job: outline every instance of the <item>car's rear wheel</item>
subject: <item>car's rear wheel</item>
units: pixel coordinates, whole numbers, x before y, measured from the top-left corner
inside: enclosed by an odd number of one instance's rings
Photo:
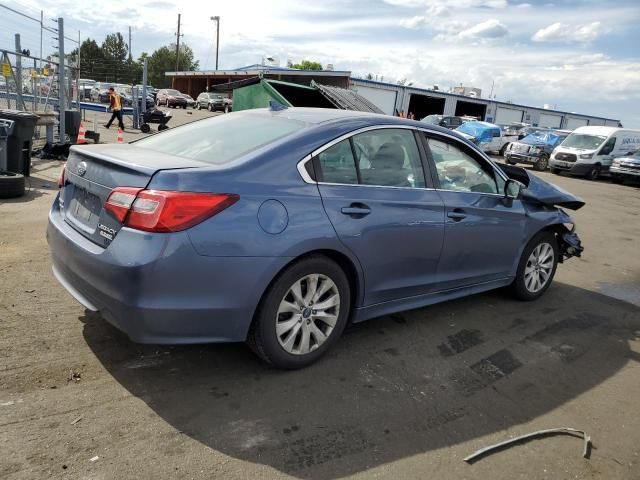
[[[543,231],[539,233],[528,243],[523,252],[519,263],[515,278],[511,286],[514,294],[519,300],[529,301],[537,299],[544,293],[551,283],[555,274],[559,257],[559,252],[556,238],[554,233],[547,231]]]
[[[501,149],[499,151],[499,155],[503,157],[504,157],[506,151],[509,145],[509,143],[503,145]]]
[[[549,163],[549,157],[546,155],[542,155],[534,165],[534,169],[538,171],[543,171],[547,170]]]
[[[288,369],[302,368],[314,362],[326,352],[339,338],[347,322],[350,310],[351,294],[348,280],[342,269],[334,261],[322,256],[314,256],[302,260],[290,266],[278,277],[265,294],[260,304],[247,341],[256,354],[268,363],[279,368]]]
[[[208,111],[210,112],[214,111],[214,109],[211,103],[209,103],[208,106]]]

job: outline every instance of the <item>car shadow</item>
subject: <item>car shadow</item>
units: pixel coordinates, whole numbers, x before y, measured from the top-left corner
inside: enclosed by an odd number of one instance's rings
[[[340,342],[324,359],[304,370],[289,372],[275,370],[260,363],[243,344],[163,347],[135,345],[97,314],[87,311],[83,317],[85,340],[112,377],[177,430],[211,448],[238,459],[269,466],[300,478],[329,479],[357,473],[398,459],[463,442],[527,422],[566,403],[616,374],[627,362],[640,360],[628,343],[640,336],[640,307],[565,284],[555,283],[540,301],[528,303],[514,301],[499,291],[376,319],[349,327]]]

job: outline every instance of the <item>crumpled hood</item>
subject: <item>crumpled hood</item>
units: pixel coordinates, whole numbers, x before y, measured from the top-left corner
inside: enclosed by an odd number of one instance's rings
[[[522,200],[531,202],[540,203],[549,206],[554,206],[567,208],[573,210],[577,210],[584,206],[585,202],[579,197],[551,183],[544,180],[522,168],[509,165],[498,164],[498,166],[507,176],[524,184],[526,188],[522,190],[521,195]]]

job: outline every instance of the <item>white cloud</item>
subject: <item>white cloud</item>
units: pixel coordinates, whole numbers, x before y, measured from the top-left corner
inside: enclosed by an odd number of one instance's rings
[[[479,39],[494,39],[503,37],[508,35],[509,32],[506,26],[496,19],[490,19],[465,30],[461,31],[458,35],[460,38]]]
[[[396,6],[415,8],[418,7],[425,7],[442,6],[443,8],[452,9],[481,8],[493,8],[497,9],[501,8],[505,8],[509,5],[507,0],[450,0],[446,2],[446,7],[443,6],[441,0],[383,0],[388,4]]]
[[[571,25],[564,23],[557,22],[539,30],[530,38],[535,42],[540,42],[587,43],[593,41],[605,31],[600,21],[596,21],[588,24],[578,25]]]

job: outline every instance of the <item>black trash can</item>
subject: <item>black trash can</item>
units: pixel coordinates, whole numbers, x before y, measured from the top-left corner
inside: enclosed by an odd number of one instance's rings
[[[74,139],[77,138],[81,121],[81,112],[78,110],[65,110],[65,133]]]
[[[38,119],[37,115],[32,113],[16,110],[4,109],[0,109],[0,119],[12,120],[15,122],[6,142],[7,152],[7,171],[21,174],[25,176],[30,176],[31,157],[33,138],[35,126]]]

